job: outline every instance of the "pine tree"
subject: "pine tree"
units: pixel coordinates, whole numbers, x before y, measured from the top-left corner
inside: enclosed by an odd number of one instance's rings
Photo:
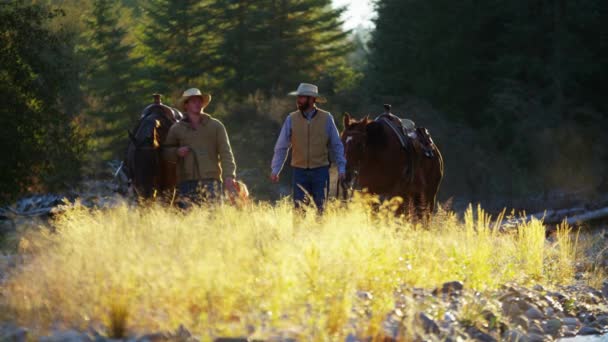
[[[213,1],[187,0],[178,1],[164,0],[149,1],[145,7],[145,25],[142,39],[147,48],[146,64],[150,66],[148,78],[152,80],[154,89],[164,94],[174,95],[189,87],[194,87],[206,89],[216,85],[215,77],[221,68],[221,63],[217,56],[217,48],[222,38],[216,17],[217,13]]]
[[[74,55],[74,43],[66,32],[55,32],[49,29],[49,25],[60,13],[38,4],[24,4],[20,1],[7,1],[0,5],[0,57],[0,95],[5,103],[0,108],[0,144],[5,152],[0,160],[0,202],[11,200],[16,195],[27,192],[53,190],[80,177],[80,168],[84,146],[84,140],[71,113],[66,111],[66,97],[74,94],[64,92],[78,82],[76,59]]]
[[[225,34],[221,49],[222,61],[226,65],[227,85],[234,86],[238,94],[245,95],[259,89],[284,95],[284,90],[293,88],[300,82],[326,83],[320,85],[329,92],[334,86],[333,82],[343,81],[339,78],[344,72],[346,57],[353,47],[342,27],[343,22],[340,17],[344,9],[332,9],[330,0],[248,0],[235,2],[231,1],[219,1],[220,7],[224,10],[223,25]]]
[[[122,7],[111,0],[97,0],[94,4],[88,24],[88,32],[85,32],[82,51],[87,61],[84,89],[89,101],[89,109],[88,114],[93,118],[96,138],[100,142],[98,147],[103,154],[101,159],[118,158],[123,151],[125,132],[132,124],[141,109],[148,94],[143,94],[138,85],[142,76],[139,65],[141,58],[133,57],[133,46],[124,42],[128,33],[127,29],[118,25],[119,16]]]

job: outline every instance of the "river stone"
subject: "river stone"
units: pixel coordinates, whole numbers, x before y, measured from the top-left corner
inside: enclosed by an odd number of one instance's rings
[[[517,329],[512,329],[508,330],[502,335],[503,341],[508,342],[520,342],[525,340],[525,336],[521,330]]]
[[[577,318],[573,317],[564,317],[563,319],[562,317],[562,322],[564,325],[571,326],[579,326],[580,324],[579,320]]]
[[[468,334],[471,338],[472,339],[476,341],[487,342],[494,342],[498,341],[492,336],[484,332],[473,326],[471,326],[467,328],[467,332]]]
[[[578,331],[578,335],[597,335],[601,334],[601,331],[599,329],[589,326],[585,326]]]
[[[89,335],[77,331],[71,330],[65,331],[57,332],[50,336],[40,338],[39,342],[94,342]]]
[[[503,304],[503,310],[502,310],[504,315],[511,318],[519,316],[522,312],[516,300],[512,300],[508,302]]]
[[[541,324],[536,321],[530,322],[528,332],[530,334],[544,335],[544,330],[541,325]]]
[[[512,322],[514,326],[518,326],[525,330],[528,330],[529,325],[529,321],[524,315],[516,317],[513,320],[512,318]]]
[[[557,319],[553,319],[548,321],[543,325],[544,332],[547,334],[553,335],[554,336],[558,334],[562,326],[562,322]]]
[[[445,311],[444,318],[443,316],[444,321],[449,322],[455,322],[456,320],[456,318],[452,312],[448,311],[446,313]]]
[[[440,333],[440,331],[439,327],[435,321],[429,317],[426,313],[422,312],[420,312],[417,316],[417,318],[419,322],[422,326],[425,332],[425,333],[429,333],[434,334],[436,335]]]
[[[544,292],[545,290],[543,286],[541,285],[535,285],[534,287],[533,285],[533,290],[539,292]]]
[[[544,316],[542,312],[536,308],[532,307],[530,307],[525,313],[526,317],[533,320],[541,320],[545,317]]]
[[[23,342],[27,342],[27,335],[28,331],[25,329],[11,325],[0,325],[0,341]]]
[[[530,342],[539,342],[550,341],[553,339],[552,338],[544,336],[543,334],[533,333],[528,333],[524,339],[523,340],[523,341]]]
[[[447,282],[443,284],[441,288],[437,288],[431,293],[436,296],[440,294],[444,294],[449,295],[458,294],[463,290],[464,286],[463,282],[457,281],[453,281],[451,282]]]

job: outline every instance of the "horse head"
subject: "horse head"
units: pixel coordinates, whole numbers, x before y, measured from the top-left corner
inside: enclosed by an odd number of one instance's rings
[[[156,189],[159,189],[159,183],[161,176],[161,147],[167,136],[169,129],[174,123],[182,118],[182,114],[178,110],[159,103],[154,103],[145,108],[138,123],[133,132],[129,131],[129,136],[130,142],[128,147],[126,164],[133,188],[138,196],[144,198],[149,198],[154,196]]]
[[[350,114],[345,113],[343,120],[344,128],[341,134],[341,139],[344,147],[345,157],[347,162],[346,167],[345,184],[352,188],[359,172],[360,167],[365,155],[367,147],[374,144],[376,139],[376,132],[374,132],[374,121],[369,118],[369,115],[359,120],[352,118]]]

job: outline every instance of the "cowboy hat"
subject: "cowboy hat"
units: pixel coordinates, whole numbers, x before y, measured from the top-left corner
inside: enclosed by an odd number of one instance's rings
[[[296,91],[291,92],[287,95],[294,96],[309,96],[317,98],[317,102],[322,103],[326,102],[326,99],[318,93],[318,88],[316,85],[305,83],[301,83],[298,87]]]
[[[201,98],[202,102],[202,107],[203,109],[210,103],[211,99],[211,94],[203,93],[198,89],[196,88],[190,88],[183,92],[182,97],[179,99],[178,104],[179,109],[180,109],[185,112],[185,103],[187,102],[189,98],[197,96]]]

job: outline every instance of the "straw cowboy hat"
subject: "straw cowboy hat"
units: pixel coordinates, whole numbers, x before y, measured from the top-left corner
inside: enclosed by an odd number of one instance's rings
[[[178,106],[180,110],[185,111],[185,104],[189,98],[194,97],[196,96],[201,98],[202,102],[202,107],[203,109],[210,103],[211,99],[211,94],[205,93],[201,93],[200,89],[194,88],[190,88],[183,92],[182,96],[179,100],[178,102]]]
[[[305,83],[301,83],[298,87],[296,91],[291,92],[287,95],[294,96],[308,96],[315,97],[317,102],[321,103],[325,103],[326,102],[326,98],[322,96],[318,93],[318,88],[316,85]]]

